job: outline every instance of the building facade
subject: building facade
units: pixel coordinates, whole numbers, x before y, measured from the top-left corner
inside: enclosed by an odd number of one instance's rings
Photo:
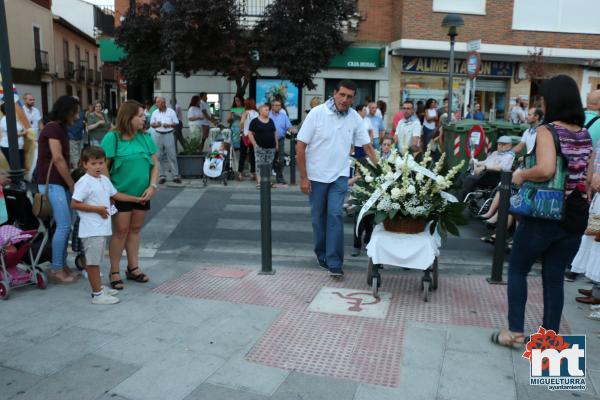
[[[469,41],[480,40],[481,72],[475,82],[475,99],[481,106],[487,118],[504,118],[516,96],[529,98],[533,104],[543,80],[557,74],[566,74],[574,78],[579,85],[584,103],[588,93],[600,84],[600,26],[592,16],[600,13],[600,2],[588,2],[585,8],[574,7],[568,2],[560,0],[414,0],[398,2],[394,11],[397,22],[392,29],[392,40],[390,44],[392,77],[391,81],[392,105],[398,106],[402,99],[422,100],[431,97],[439,100],[447,96],[447,85],[449,42],[446,28],[441,27],[442,18],[449,13],[460,14],[464,20],[464,27],[460,28],[457,36],[455,69],[458,73],[453,85],[456,94],[455,105],[465,108],[471,83],[466,76],[467,45]]]
[[[102,80],[99,57],[99,47],[94,39],[60,16],[54,16],[54,52],[56,63],[56,76],[53,87],[55,97],[66,94],[77,96],[84,107],[103,97],[101,88]]]
[[[12,68],[13,82],[21,95],[28,92],[32,93],[37,100],[37,107],[46,115],[54,99],[51,84],[56,71],[55,64],[53,36],[53,26],[51,8],[51,0],[21,0],[5,2],[7,17],[7,26]]]
[[[574,7],[564,0],[358,0],[359,13],[351,18],[349,36],[353,43],[343,54],[333,59],[328,68],[315,76],[316,89],[299,92],[298,116],[302,116],[311,99],[318,96],[325,99],[331,95],[333,85],[341,79],[354,79],[359,85],[358,101],[362,102],[367,97],[388,102],[388,115],[398,111],[402,100],[424,101],[432,97],[440,102],[447,96],[448,82],[449,41],[446,29],[441,27],[442,19],[451,12],[463,16],[464,25],[459,31],[455,48],[454,108],[460,107],[464,111],[470,100],[469,95],[474,84],[475,101],[479,103],[487,119],[504,119],[516,97],[531,98],[532,102],[537,97],[540,84],[549,77],[560,73],[572,76],[579,84],[583,101],[590,91],[600,87],[600,26],[592,17],[600,14],[600,2],[589,2],[585,8]],[[177,76],[176,84],[178,101],[185,109],[191,96],[201,91],[207,91],[216,111],[228,111],[235,91],[235,84],[208,71],[188,78]],[[471,41],[480,41],[479,52],[481,60],[480,73],[474,82],[467,78],[466,70],[467,44]],[[248,0],[246,4],[247,19],[251,21],[259,18],[269,0]],[[155,82],[155,93],[170,97],[170,76],[159,76]],[[131,0],[115,0],[116,15],[124,15]],[[277,80],[276,70],[262,69],[258,71],[263,80]],[[246,94],[259,98],[260,81]]]

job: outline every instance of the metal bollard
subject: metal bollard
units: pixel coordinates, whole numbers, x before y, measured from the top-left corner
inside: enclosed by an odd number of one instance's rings
[[[296,182],[296,142],[297,134],[291,132],[290,139],[290,184],[295,186]]]
[[[261,268],[260,275],[272,275],[276,272],[272,268],[272,242],[271,219],[271,184],[270,180],[271,172],[271,164],[260,165],[260,193],[261,215]]]
[[[503,171],[501,174],[501,180],[499,192],[500,194],[500,198],[498,212],[498,217],[495,234],[496,234],[494,254],[491,273],[491,277],[487,279],[488,283],[493,284],[507,284],[503,280],[503,269],[506,247],[507,230],[509,210],[511,190],[512,173],[508,171]]]

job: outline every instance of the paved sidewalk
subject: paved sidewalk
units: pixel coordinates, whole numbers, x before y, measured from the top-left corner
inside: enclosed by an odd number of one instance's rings
[[[276,257],[274,277],[258,275],[259,265],[250,239],[257,234],[251,225],[238,240],[252,252],[248,254],[213,246],[231,239],[230,229],[223,229],[223,219],[257,219],[256,212],[230,211],[231,206],[245,204],[257,190],[241,186],[234,191],[224,188],[163,190],[157,198],[144,233],[142,269],[152,278],[148,285],[125,281],[126,289],[120,294],[121,304],[108,307],[90,305],[87,281],[63,286],[51,285],[45,292],[31,287],[12,290],[10,299],[0,303],[0,400],[20,399],[67,400],[205,400],[330,399],[351,400],[562,399],[600,399],[600,323],[587,319],[588,308],[575,302],[577,288],[589,286],[584,282],[566,283],[563,333],[587,333],[587,392],[555,392],[529,385],[528,362],[521,358],[521,352],[492,345],[488,339],[495,328],[505,326],[505,286],[488,286],[482,266],[489,265],[485,246],[480,254],[475,247],[441,269],[440,286],[427,304],[420,299],[419,272],[385,268],[381,291],[391,296],[382,315],[360,316],[369,303],[364,256],[347,266],[345,279],[336,281],[316,267],[305,250]],[[532,332],[541,318],[541,279],[535,270],[530,280],[527,326]],[[329,287],[344,305],[340,314],[327,313],[317,301]],[[277,247],[285,250],[287,241],[304,241],[308,233],[294,230],[273,236]],[[292,222],[302,220],[302,203],[299,208],[280,215]],[[274,200],[274,205],[295,204],[284,190],[275,192],[285,203]],[[465,243],[478,240],[475,233],[466,232]],[[348,308],[361,309],[355,316]]]

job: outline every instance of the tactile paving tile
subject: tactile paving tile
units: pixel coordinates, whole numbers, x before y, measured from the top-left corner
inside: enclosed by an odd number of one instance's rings
[[[240,279],[226,279],[213,272],[218,268],[200,268],[155,288],[156,292],[190,297],[275,307],[283,310],[273,324],[247,355],[247,360],[279,368],[384,386],[397,387],[399,383],[405,321],[495,328],[506,326],[506,286],[489,285],[483,276],[441,276],[438,290],[433,292],[429,302],[423,302],[420,287],[421,274],[382,271],[382,290],[393,293],[387,318],[379,319],[310,312],[307,307],[323,286],[368,290],[365,272],[347,271],[343,280],[332,279],[324,271],[316,270],[278,269],[274,276],[260,276],[254,271],[245,268],[246,275]],[[541,278],[532,276],[529,281],[526,332],[535,332],[540,323],[543,309]],[[568,326],[564,322],[561,331],[569,333]],[[231,272],[245,269],[230,267]]]

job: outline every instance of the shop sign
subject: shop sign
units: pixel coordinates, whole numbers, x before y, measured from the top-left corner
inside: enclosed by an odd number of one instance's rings
[[[342,53],[332,58],[329,64],[329,68],[358,69],[374,69],[383,67],[385,62],[385,49],[375,48],[348,48]]]
[[[468,55],[467,60],[467,76],[471,79],[475,78],[479,73],[480,72],[481,64],[481,60],[478,52],[474,51],[473,51]]]
[[[411,73],[441,75],[447,75],[449,72],[449,60],[444,58],[422,57],[410,57],[404,56],[402,63],[402,72]],[[485,77],[511,78],[514,70],[514,63],[509,62],[489,61],[480,61],[480,68],[478,76]],[[455,60],[454,67],[455,74],[459,76],[467,76],[467,60]]]

